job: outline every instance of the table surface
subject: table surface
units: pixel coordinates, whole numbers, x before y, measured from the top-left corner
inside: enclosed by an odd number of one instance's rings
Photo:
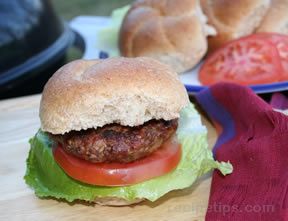
[[[35,134],[40,125],[38,114],[40,95],[35,95],[26,97],[0,101],[0,207],[0,220],[49,220],[53,219],[60,220],[107,220],[120,221],[135,220],[164,221],[173,220],[190,221],[203,220],[206,212],[210,188],[211,177],[211,173],[204,176],[200,179],[191,187],[184,190],[174,191],[169,193],[154,203],[146,201],[134,206],[126,207],[107,207],[82,203],[68,203],[51,199],[40,199],[36,197],[31,189],[24,182],[23,177],[25,173],[26,167],[25,161],[30,147],[28,143],[29,138]],[[208,142],[210,147],[214,144],[216,137],[215,131],[209,122],[203,118],[203,123],[208,127]]]

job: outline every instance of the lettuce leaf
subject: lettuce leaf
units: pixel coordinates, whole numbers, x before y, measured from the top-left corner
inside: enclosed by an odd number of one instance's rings
[[[218,162],[213,160],[212,152],[208,149],[207,140],[207,130],[201,123],[200,116],[191,104],[181,111],[181,116],[179,120],[179,126],[177,130],[177,137],[182,145],[182,157],[176,169],[168,174],[134,185],[121,187],[111,187],[95,186],[82,183],[71,178],[60,168],[54,160],[51,149],[52,142],[44,132],[40,131],[30,140],[31,147],[27,161],[27,167],[26,174],[24,178],[27,184],[34,189],[37,196],[42,197],[54,197],[60,199],[64,199],[70,202],[79,199],[81,200],[92,201],[97,197],[116,197],[123,198],[127,200],[133,200],[139,198],[145,198],[153,202],[165,194],[173,190],[186,188],[192,185],[198,177],[213,169],[219,169],[223,175],[231,173],[233,169],[231,163]]]
[[[106,52],[110,55],[108,56],[111,57],[119,56],[118,43],[118,37],[120,28],[123,20],[130,7],[130,5],[128,5],[121,8],[116,9],[112,12],[111,19],[111,23],[108,25],[99,30],[97,35],[98,39],[98,43],[97,48],[101,49],[101,50]]]

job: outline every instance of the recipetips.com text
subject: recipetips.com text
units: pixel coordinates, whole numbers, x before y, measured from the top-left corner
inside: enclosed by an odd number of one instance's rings
[[[220,213],[224,215],[230,213],[272,213],[274,212],[276,208],[275,209],[276,206],[271,204],[269,205],[256,205],[258,204],[252,205],[248,205],[250,204],[244,205],[227,205],[219,203],[215,203],[208,206],[200,205],[186,204],[182,204],[175,206],[173,206],[169,207],[168,212],[177,212],[181,213],[192,212],[196,215],[205,213],[207,212]]]

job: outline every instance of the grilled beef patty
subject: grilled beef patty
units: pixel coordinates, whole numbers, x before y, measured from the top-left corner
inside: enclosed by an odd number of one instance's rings
[[[172,120],[168,121],[162,120],[150,120],[144,124],[136,127],[122,126],[118,124],[111,124],[100,128],[77,131],[72,131],[63,135],[51,135],[52,138],[61,144],[62,148],[68,153],[80,158],[94,163],[109,162],[128,163],[144,157],[150,154],[159,148],[162,144],[165,141],[175,133],[178,125],[178,120]]]

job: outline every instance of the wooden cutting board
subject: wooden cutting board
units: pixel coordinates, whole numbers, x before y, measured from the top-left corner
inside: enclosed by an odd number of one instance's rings
[[[26,168],[25,162],[29,149],[28,139],[33,136],[38,129],[40,125],[38,114],[40,95],[0,101],[0,220],[78,220],[87,220],[138,221],[169,221],[167,220],[189,221],[204,220],[210,188],[211,174],[206,175],[200,179],[190,188],[184,190],[171,192],[154,203],[148,202],[144,202],[135,206],[125,207],[106,207],[82,203],[74,204],[64,202],[51,199],[40,199],[35,196],[33,192],[25,183],[23,179]],[[216,134],[213,128],[207,120],[203,119],[204,124],[208,127],[208,140],[210,147],[214,144],[216,138]]]

